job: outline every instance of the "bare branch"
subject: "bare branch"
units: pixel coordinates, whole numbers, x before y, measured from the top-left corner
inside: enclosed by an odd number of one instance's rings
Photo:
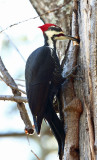
[[[14,94],[14,90],[17,90],[18,86],[16,84],[14,80],[10,75],[5,67],[1,58],[0,56],[0,72],[2,73],[3,77],[0,77],[12,90]],[[18,93],[19,95],[21,94],[19,93]]]
[[[40,160],[40,159],[31,148],[31,151],[35,156],[38,160]]]
[[[16,81],[20,81],[25,82],[25,80],[19,79],[13,79]],[[0,74],[0,78],[3,82],[4,81],[2,76]]]
[[[24,133],[25,132],[17,133],[19,132],[14,132],[8,133],[10,132],[6,133],[0,133],[0,138],[3,137],[3,138],[6,137],[18,137],[23,136],[21,137],[26,136]]]
[[[0,70],[3,76],[3,79],[6,84],[11,88],[14,95],[15,96],[21,96],[21,94],[18,90],[18,87],[14,80],[10,75],[5,67],[1,58],[0,56]],[[34,132],[32,125],[26,110],[25,106],[23,102],[17,102],[17,106],[20,112],[21,117],[25,124],[25,128],[28,132],[29,134],[29,132],[32,133]]]
[[[31,151],[38,160],[41,160],[39,158],[33,150],[31,148]],[[30,147],[30,143],[28,135],[27,138],[29,145]]]
[[[33,20],[37,18],[39,18],[45,15],[56,11],[59,10],[67,4],[62,4],[64,5],[61,5],[57,8],[50,10],[49,10],[42,14],[28,19],[15,23],[10,25],[4,29],[3,28],[0,32],[1,33],[8,29],[12,27],[20,24],[28,21]]]
[[[13,80],[19,81],[23,81],[24,82],[26,80],[19,79],[15,79]]]
[[[5,95],[0,95],[0,100],[4,100],[5,102],[5,100],[18,102],[19,103],[23,102],[27,103],[28,102],[26,97],[17,96]]]
[[[21,84],[17,84],[18,86],[25,87],[25,86]],[[25,94],[26,94],[26,93],[25,92]]]
[[[19,89],[17,85],[15,86],[10,83],[10,84],[5,81],[5,77],[4,79],[0,74],[0,79],[6,83],[10,88],[18,91],[26,95],[26,92],[20,89]],[[1,72],[1,68],[0,66],[0,70]]]

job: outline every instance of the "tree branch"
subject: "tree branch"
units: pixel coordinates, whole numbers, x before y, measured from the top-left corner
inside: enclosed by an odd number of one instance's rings
[[[19,90],[18,92],[18,87],[14,80],[10,75],[5,67],[1,58],[0,56],[0,72],[2,73],[4,82],[11,88],[14,95],[15,96],[21,96],[21,94]],[[23,102],[17,102],[17,106],[20,112],[21,117],[25,124],[25,130],[29,131],[27,132],[30,133],[32,134],[34,131],[30,120],[26,110],[25,106]]]
[[[0,100],[4,100],[5,102],[5,100],[12,101],[20,103],[23,102],[27,103],[28,102],[26,97],[17,96],[5,95],[0,95]]]

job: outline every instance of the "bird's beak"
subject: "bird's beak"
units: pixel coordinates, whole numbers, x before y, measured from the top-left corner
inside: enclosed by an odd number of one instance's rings
[[[65,35],[64,34],[63,39],[67,39],[78,42],[79,44],[80,40],[74,37],[68,36],[69,35]]]
[[[76,41],[78,44],[80,41],[80,40],[74,37],[73,37],[66,35],[62,32],[56,36],[55,39],[56,40],[64,40],[68,39],[74,41]]]

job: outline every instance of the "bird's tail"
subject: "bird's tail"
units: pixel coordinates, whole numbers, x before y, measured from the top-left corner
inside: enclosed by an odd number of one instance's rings
[[[62,122],[61,121],[58,117],[53,108],[52,107],[48,107],[47,112],[46,110],[45,116],[44,116],[46,120],[47,120],[49,124],[56,139],[57,140],[59,149],[58,148],[59,159],[62,160],[62,158],[64,151],[65,136],[65,134],[64,127]]]
[[[33,118],[36,131],[39,136],[40,132],[40,131],[43,118],[40,116],[34,116],[33,114]]]

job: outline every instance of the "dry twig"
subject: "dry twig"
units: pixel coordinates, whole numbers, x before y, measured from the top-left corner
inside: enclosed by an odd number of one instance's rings
[[[21,53],[17,47],[14,43],[9,36],[9,35],[4,32],[4,34],[5,34],[7,38],[15,49],[16,49],[17,53],[20,55],[24,62],[26,62],[26,61]]]

